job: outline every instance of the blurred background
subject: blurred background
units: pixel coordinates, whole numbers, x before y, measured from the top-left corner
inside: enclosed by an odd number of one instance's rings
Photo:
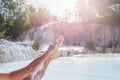
[[[0,55],[2,60],[6,58],[2,56],[4,56],[8,55],[14,55],[10,57],[10,59],[14,56],[16,58],[15,53],[18,53],[23,56],[23,53],[30,54],[26,52],[32,49],[35,49],[31,51],[31,53],[33,57],[32,51],[36,50],[37,51],[42,50],[41,48],[44,46],[48,46],[49,43],[51,43],[56,40],[56,39],[59,35],[63,35],[65,38],[63,46],[65,47],[69,47],[70,48],[66,50],[66,56],[75,54],[84,53],[120,53],[120,22],[119,24],[120,18],[120,1],[118,0],[18,0],[0,0],[0,43],[1,55]],[[13,52],[15,46],[17,48],[19,52]],[[23,45],[20,49],[18,44]],[[74,48],[78,49],[76,53],[74,49]],[[29,56],[24,54],[24,58],[25,57]],[[29,46],[28,50],[25,46]],[[25,51],[22,49],[26,49]],[[81,49],[83,50],[81,53]],[[8,54],[4,55],[4,53]]]

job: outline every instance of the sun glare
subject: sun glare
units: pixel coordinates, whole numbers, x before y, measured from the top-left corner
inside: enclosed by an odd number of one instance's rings
[[[54,14],[58,16],[63,16],[63,15],[66,10],[72,13],[74,12],[75,8],[75,4],[76,0],[29,0],[31,4],[33,4],[36,8],[43,7],[47,8],[49,10]]]

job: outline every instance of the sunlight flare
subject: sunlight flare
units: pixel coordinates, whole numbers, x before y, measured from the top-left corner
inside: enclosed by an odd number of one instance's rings
[[[29,0],[29,2],[33,4],[36,8],[43,7],[47,8],[49,10],[54,14],[58,16],[63,16],[64,12],[67,10],[71,12],[72,14],[74,12],[75,8],[75,6],[76,0]]]

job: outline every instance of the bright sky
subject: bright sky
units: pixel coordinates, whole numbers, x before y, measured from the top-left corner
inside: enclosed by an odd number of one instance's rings
[[[75,6],[74,8],[76,1],[77,0],[30,0],[28,1],[34,5],[34,6],[38,8],[42,6],[42,7],[46,7],[48,9],[54,14],[59,15],[57,16],[62,16],[64,14],[65,10],[67,10],[73,13],[75,9]]]

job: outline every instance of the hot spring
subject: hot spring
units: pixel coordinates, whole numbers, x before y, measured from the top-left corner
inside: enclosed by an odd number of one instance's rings
[[[115,55],[117,54],[112,55],[106,54],[108,55],[101,54],[99,55],[93,55],[83,56],[79,57],[81,56],[75,57],[77,56],[73,57],[62,57],[58,59],[51,62],[47,70],[45,75],[42,80],[119,80],[120,78],[119,73],[120,75],[120,56],[119,54]],[[18,69],[25,66],[26,65],[30,62],[32,61],[23,61],[21,62],[15,62],[3,64],[0,67],[0,72],[10,72],[14,70]]]

